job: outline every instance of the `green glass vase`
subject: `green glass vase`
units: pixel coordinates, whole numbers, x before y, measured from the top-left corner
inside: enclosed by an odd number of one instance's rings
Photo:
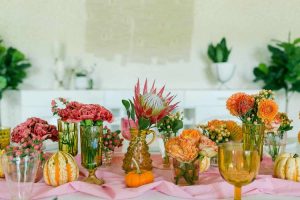
[[[243,123],[242,127],[243,137],[243,144],[244,150],[257,150],[259,154],[261,161],[263,157],[263,152],[264,136],[264,132],[265,128],[264,124],[257,124],[247,123]]]
[[[88,170],[89,174],[87,178],[84,179],[84,182],[87,182],[93,184],[102,185],[104,182],[104,180],[96,177],[95,172],[96,171],[98,167],[102,165],[102,156],[103,142],[102,138],[103,134],[103,126],[80,126],[81,148],[81,165]]]
[[[58,120],[58,125],[59,139],[58,143],[59,147],[59,150],[70,154],[73,156],[76,156],[78,152],[78,123],[71,123],[60,120]]]

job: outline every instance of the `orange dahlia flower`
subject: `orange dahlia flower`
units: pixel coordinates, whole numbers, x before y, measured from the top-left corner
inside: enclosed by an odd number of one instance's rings
[[[190,141],[194,144],[196,145],[199,144],[201,134],[199,130],[193,129],[185,129],[185,131],[184,129],[179,137],[183,139],[186,139]]]
[[[278,106],[274,100],[269,99],[265,99],[261,101],[260,101],[258,105],[258,111],[257,116],[263,120],[264,121],[269,121],[269,122],[273,120],[276,116],[278,112]]]
[[[227,100],[226,105],[227,109],[229,110],[232,115],[241,117],[242,116],[244,115],[250,110],[254,107],[255,99],[253,96],[243,93],[237,93],[235,94],[234,94]]]

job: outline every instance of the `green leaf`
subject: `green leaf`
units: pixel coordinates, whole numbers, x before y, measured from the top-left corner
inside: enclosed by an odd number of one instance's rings
[[[178,132],[182,127],[183,129],[183,121],[181,120],[176,120],[175,123],[175,127],[173,129],[174,133]]]
[[[123,99],[122,102],[122,103],[127,111],[128,109],[129,111],[130,105],[129,101]]]
[[[141,117],[138,122],[139,128],[139,130],[143,130],[149,128],[150,126],[150,120],[143,117]]]
[[[7,83],[7,81],[5,77],[4,76],[0,76],[0,88],[1,92],[5,87],[6,89]]]
[[[293,42],[294,46],[295,45],[299,43],[300,43],[300,38],[296,38]]]
[[[94,125],[97,126],[102,126],[103,125],[103,121],[101,120],[99,120],[95,122]]]
[[[130,115],[133,120],[134,122],[135,120],[135,108],[133,103],[130,99],[129,101],[131,106],[131,110]]]

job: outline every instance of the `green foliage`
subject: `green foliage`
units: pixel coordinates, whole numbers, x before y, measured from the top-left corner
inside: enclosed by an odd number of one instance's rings
[[[122,100],[122,103],[126,110],[127,116],[129,121],[130,118],[131,119],[135,122],[136,121],[135,110],[133,102],[129,99],[130,100]],[[141,117],[138,121],[138,124],[139,130],[143,130],[148,129],[151,127],[150,119],[145,118]],[[130,126],[130,123],[129,124]]]
[[[228,49],[226,42],[226,39],[223,37],[219,43],[214,46],[212,43],[209,45],[207,53],[209,57],[214,63],[227,62],[230,54],[231,53],[231,49]]]
[[[3,92],[7,89],[17,89],[19,84],[22,83],[23,80],[26,76],[26,69],[30,67],[31,65],[28,61],[23,53],[16,49],[12,47],[7,47],[6,48],[0,39],[0,100],[2,97]]]
[[[168,137],[175,136],[178,131],[183,128],[183,118],[182,113],[178,112],[177,112],[173,114],[172,113],[166,116],[159,122],[158,121],[157,127],[160,134],[163,134]]]
[[[255,76],[255,82],[260,80],[264,82],[263,88],[265,89],[278,90],[283,89],[287,92],[292,91],[300,92],[300,38],[298,38],[293,41],[284,42],[278,41],[273,45],[268,45],[268,49],[271,54],[271,61],[269,65],[264,63],[260,63],[257,67],[254,68],[253,72]]]

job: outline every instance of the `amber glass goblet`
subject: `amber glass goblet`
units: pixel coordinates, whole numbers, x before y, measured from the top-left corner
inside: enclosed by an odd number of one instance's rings
[[[234,200],[241,200],[241,187],[250,183],[255,179],[259,169],[260,163],[260,156],[257,150],[243,150],[243,143],[238,143],[230,142],[228,143],[224,143],[219,145],[218,156],[218,161],[219,171],[223,179],[227,182],[235,186],[234,195]]]

